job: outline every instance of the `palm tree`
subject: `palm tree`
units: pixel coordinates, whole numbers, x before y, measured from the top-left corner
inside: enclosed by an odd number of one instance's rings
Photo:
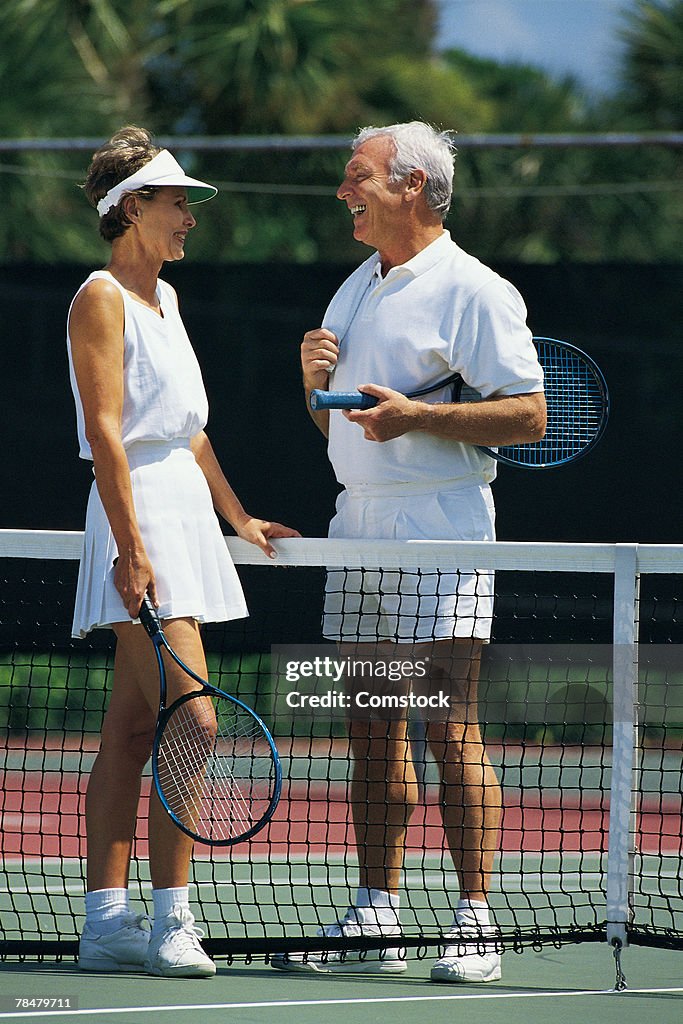
[[[158,134],[351,133],[361,124],[421,116],[454,125],[468,112],[473,127],[482,124],[470,89],[431,56],[435,19],[434,0],[306,0],[111,0],[18,0],[0,6],[0,87],[5,95],[0,131],[7,136],[105,136],[125,122],[141,122]],[[83,206],[70,215],[73,183],[60,184],[54,171],[82,177],[83,154],[71,160],[32,153],[20,159],[33,178],[14,177],[10,210],[0,216],[0,237],[7,253],[25,253],[27,244],[44,259],[52,253],[91,259],[94,243],[85,222],[90,212]],[[285,210],[281,201],[265,194],[223,204],[204,233],[207,254],[255,258],[315,258],[325,237],[336,232],[335,214],[305,200],[289,199]],[[262,155],[188,156],[195,173],[233,182],[330,182],[330,196],[342,162],[338,154],[275,157],[264,162]]]
[[[372,66],[393,53],[427,59],[435,28],[435,3],[431,0],[347,0],[342,4],[332,0],[161,0],[158,11],[175,42],[166,59],[183,68],[194,102],[186,94],[183,98],[203,119],[202,129],[210,133],[267,132],[316,132],[345,131],[362,119],[363,91],[372,75]]]
[[[637,0],[635,7],[626,14],[626,25],[622,33],[626,48],[623,65],[624,97],[628,109],[637,116],[643,126],[651,129],[680,130],[683,126],[683,113],[680,100],[683,93],[683,0]]]

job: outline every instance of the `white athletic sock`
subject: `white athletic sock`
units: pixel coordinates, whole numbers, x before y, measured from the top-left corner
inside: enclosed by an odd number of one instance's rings
[[[400,903],[400,897],[396,894],[383,890],[365,887],[359,887],[356,896],[355,906],[360,909],[374,909],[378,924],[387,924],[394,925],[398,924],[398,915]]]
[[[117,930],[121,925],[121,919],[129,911],[129,898],[127,889],[112,888],[85,892],[86,924],[99,934],[108,934]]]
[[[154,911],[153,934],[158,934],[165,929],[168,918],[175,906],[180,906],[185,909],[189,909],[189,887],[176,887],[178,888],[152,889]]]
[[[481,928],[485,928],[490,926],[490,921],[489,908],[487,902],[468,899],[460,899],[456,908],[455,917],[456,924],[460,926],[473,926]]]

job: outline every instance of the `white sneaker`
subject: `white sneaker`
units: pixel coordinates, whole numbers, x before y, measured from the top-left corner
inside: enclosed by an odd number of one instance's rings
[[[339,973],[401,973],[407,969],[407,963],[400,955],[400,950],[395,947],[383,949],[330,951],[326,953],[296,953],[276,954],[271,957],[271,966],[279,970],[296,972]],[[401,932],[399,924],[379,924],[375,913],[369,912],[369,908],[349,908],[343,919],[335,924],[323,927],[317,934],[328,937],[355,937],[400,936]]]
[[[203,950],[199,940],[203,933],[194,926],[194,917],[188,909],[178,905],[173,907],[167,919],[167,926],[164,931],[150,939],[147,955],[144,966],[147,973],[157,976],[170,977],[210,977],[216,974],[216,966]]]
[[[143,971],[150,938],[150,922],[146,916],[127,913],[122,918],[121,926],[113,932],[102,934],[98,933],[93,926],[86,923],[80,939],[79,948],[78,968],[83,971],[114,972]]]
[[[501,957],[493,938],[494,932],[492,928],[478,928],[472,925],[462,926],[455,925],[445,936],[449,939],[458,939],[457,943],[447,946],[443,956],[432,965],[430,979],[438,982],[484,983],[499,980],[501,976]]]

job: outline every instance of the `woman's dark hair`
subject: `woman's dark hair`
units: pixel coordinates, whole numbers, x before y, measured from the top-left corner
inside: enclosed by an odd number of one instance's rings
[[[89,202],[95,207],[110,189],[138,171],[162,150],[153,143],[151,134],[145,129],[134,126],[126,126],[115,133],[112,138],[95,152],[92,158],[83,187]],[[124,234],[131,223],[123,207],[123,199],[101,218],[99,228],[102,237],[110,242]],[[151,200],[158,191],[158,186],[147,186],[135,190],[135,195],[147,201]]]

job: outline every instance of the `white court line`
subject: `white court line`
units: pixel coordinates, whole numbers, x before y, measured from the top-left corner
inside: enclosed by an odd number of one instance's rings
[[[588,885],[597,883],[605,877],[602,873],[589,871],[584,872],[568,871],[560,873],[550,871],[544,874],[536,872],[506,873],[497,876],[496,880],[501,886],[492,890],[494,894],[504,894],[508,885],[520,886],[520,879],[527,887],[533,884],[543,884],[541,892],[556,895],[564,892],[560,885],[566,886],[570,883]],[[84,895],[85,881],[73,879],[63,884],[57,881],[52,884],[37,886],[0,886],[0,895]],[[224,888],[248,884],[255,887],[277,887],[284,880],[274,876],[270,878],[249,878],[192,880],[189,889]],[[299,877],[289,877],[284,881],[298,886],[309,885],[313,887],[346,887],[350,884],[347,876],[313,876],[303,875]],[[443,885],[444,876],[429,874],[420,875],[419,879],[426,887]],[[678,872],[659,872],[658,879],[680,879]],[[151,882],[136,880],[144,892],[151,891]],[[526,887],[521,891],[528,892]]]
[[[604,877],[596,873],[579,874],[575,873],[563,874],[560,879],[530,873],[522,875],[510,875],[498,876],[502,888],[491,890],[494,894],[505,891],[505,884],[515,885],[519,888],[520,878],[524,881],[525,887],[522,891],[526,894],[531,883],[544,886],[538,893],[554,895],[565,894],[559,883],[568,885],[570,881],[577,887],[580,883],[585,886],[594,885]],[[50,895],[83,896],[85,891],[85,883],[78,883],[62,885],[56,884],[38,887],[0,887],[0,896],[19,895]],[[208,880],[190,883],[190,890],[234,888],[247,884],[256,888],[275,888],[283,883],[281,879],[265,879]],[[351,883],[346,876],[332,877],[325,876],[317,877],[304,877],[287,879],[288,883],[298,886],[308,885],[315,888],[348,888]],[[426,888],[443,886],[443,876],[424,875],[420,879]],[[141,887],[143,892],[151,892],[151,883],[144,883]],[[678,874],[661,874],[659,878],[679,878]]]
[[[683,987],[667,987],[648,989],[628,989],[619,993],[615,989],[597,990],[521,992],[505,993],[488,992],[484,993],[466,993],[449,995],[389,997],[374,997],[355,999],[288,1000],[203,1004],[184,1004],[160,1006],[139,1006],[112,1008],[97,1007],[68,1010],[48,1010],[34,1013],[28,1018],[26,1012],[0,1012],[0,1020],[21,1018],[28,1019],[83,1016],[93,1014],[100,1016],[133,1013],[189,1012],[195,1014],[200,1010],[274,1009],[278,1008],[340,1006],[356,1005],[363,1006],[389,1004],[450,1002],[472,1000],[503,1000],[545,998],[573,998],[603,996],[627,997],[633,995],[683,994]]]

